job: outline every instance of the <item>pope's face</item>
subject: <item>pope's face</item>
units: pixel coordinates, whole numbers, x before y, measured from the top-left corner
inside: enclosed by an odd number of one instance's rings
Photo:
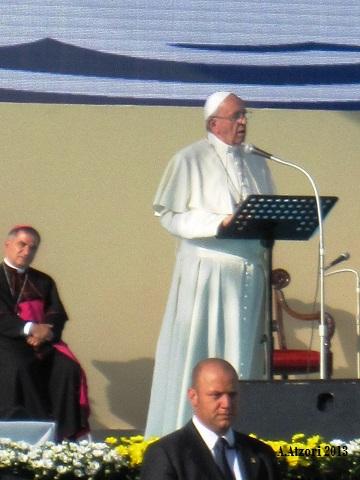
[[[246,134],[246,123],[247,125],[245,104],[241,99],[234,95],[229,95],[221,104],[214,115],[209,124],[210,128],[210,131],[226,144],[236,146],[244,142]]]
[[[207,366],[199,378],[195,386],[189,389],[188,396],[195,414],[203,424],[216,433],[220,435],[225,433],[230,427],[236,414],[237,401],[238,397],[238,379],[232,372],[217,366]]]
[[[36,254],[38,247],[38,240],[32,235],[28,233],[20,231],[15,237],[11,237],[6,240],[4,246],[5,256],[14,267],[21,268],[27,268],[32,262]]]

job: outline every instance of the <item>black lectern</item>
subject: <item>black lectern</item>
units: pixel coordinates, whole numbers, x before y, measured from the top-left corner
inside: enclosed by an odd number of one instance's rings
[[[271,288],[272,251],[275,240],[308,240],[318,228],[319,220],[316,198],[315,196],[292,196],[270,195],[250,195],[245,200],[236,210],[232,221],[225,227],[219,228],[218,238],[249,239],[260,239],[269,252],[268,256],[269,288],[269,320],[271,323],[272,317]],[[339,198],[332,196],[321,196],[320,200],[322,220],[324,219]],[[267,340],[267,375],[270,380],[272,367],[271,365],[272,337],[270,328]]]
[[[218,234],[218,238],[233,238],[273,240],[308,240],[313,234],[318,226],[318,214],[315,196],[250,195],[246,199],[236,210],[232,222],[226,227],[221,229]],[[332,196],[322,197],[320,199],[322,214],[322,219],[326,216],[337,200],[337,197]]]

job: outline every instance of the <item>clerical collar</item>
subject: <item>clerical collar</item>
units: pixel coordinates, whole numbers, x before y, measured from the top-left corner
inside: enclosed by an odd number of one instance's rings
[[[234,154],[240,151],[242,146],[238,145],[229,145],[224,142],[211,132],[208,132],[208,140],[213,146],[220,155],[225,155],[229,153]]]
[[[192,419],[194,425],[197,430],[201,436],[203,440],[210,450],[213,450],[218,439],[219,435],[214,432],[204,425],[195,414]],[[232,428],[228,428],[230,429],[224,434],[220,436],[226,439],[230,447],[233,447],[235,442],[234,432],[233,432]]]
[[[18,272],[16,273],[23,274],[26,270],[26,268],[22,268],[14,266],[9,260],[5,257],[3,261],[9,267],[16,270]]]

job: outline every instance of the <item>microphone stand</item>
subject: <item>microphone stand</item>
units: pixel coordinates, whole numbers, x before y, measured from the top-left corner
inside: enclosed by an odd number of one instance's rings
[[[357,344],[356,349],[357,347],[356,357],[357,355],[357,378],[360,379],[360,281],[359,274],[356,270],[348,268],[337,270],[331,272],[325,273],[325,276],[329,276],[341,273],[350,273],[354,274],[356,283],[356,324]]]
[[[281,159],[271,154],[267,154],[267,158],[276,162],[277,163],[295,168],[306,176],[312,185],[316,200],[319,229],[319,279],[320,301],[320,323],[319,327],[320,345],[320,379],[328,379],[328,370],[326,350],[326,346],[325,341],[327,337],[327,327],[325,319],[325,306],[324,283],[324,276],[325,254],[323,229],[322,220],[322,214],[319,194],[314,181],[308,172],[301,167],[293,163]],[[256,151],[254,151],[255,155]]]

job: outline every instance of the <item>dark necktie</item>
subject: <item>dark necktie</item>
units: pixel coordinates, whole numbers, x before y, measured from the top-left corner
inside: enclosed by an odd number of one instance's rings
[[[226,455],[226,449],[230,448],[225,438],[219,437],[215,445],[214,454],[215,452],[215,460],[218,466],[227,480],[235,480],[235,476],[228,463]]]

